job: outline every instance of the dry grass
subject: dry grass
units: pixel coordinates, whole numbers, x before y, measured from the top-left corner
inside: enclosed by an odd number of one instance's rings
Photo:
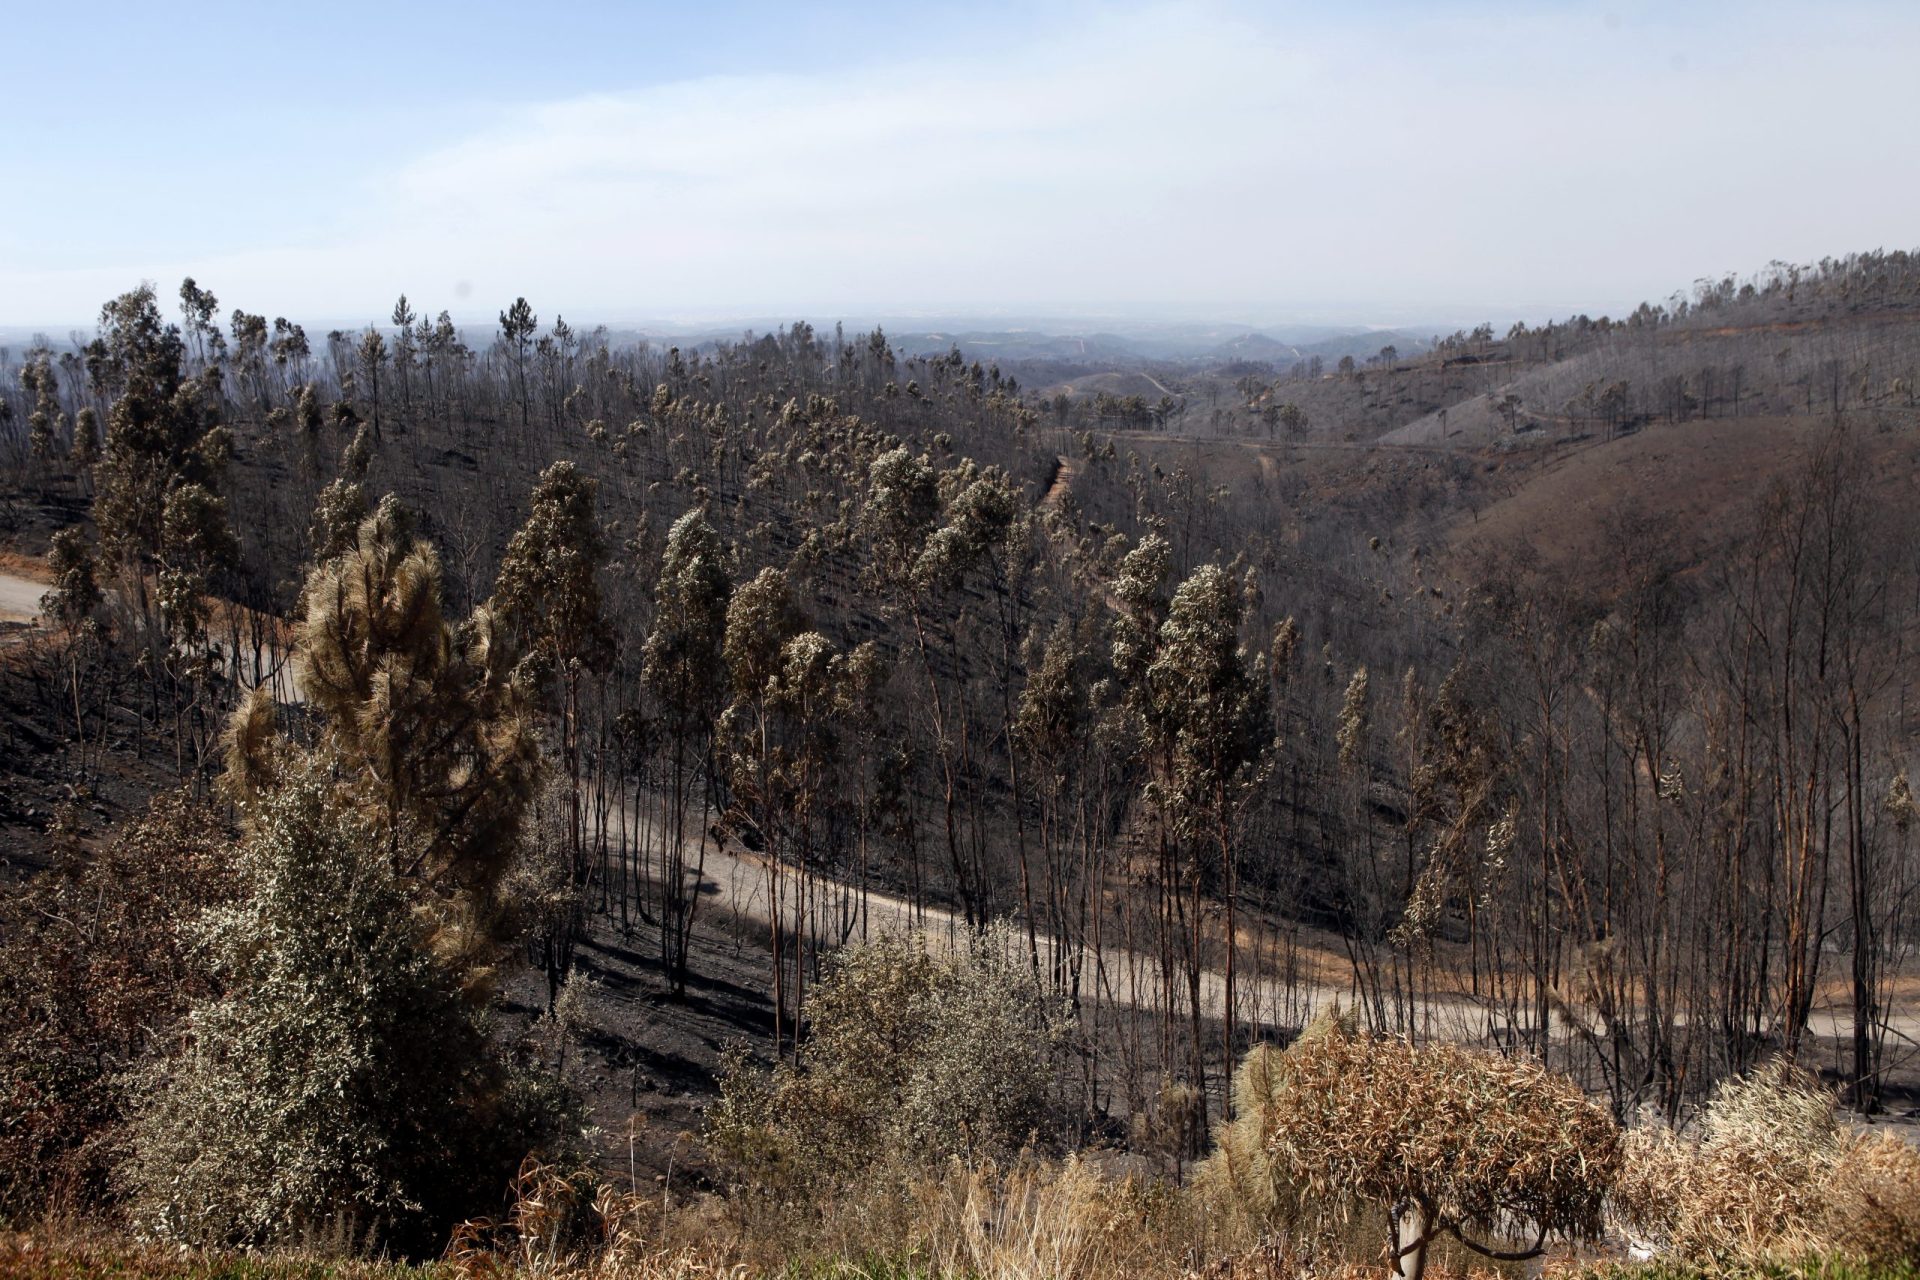
[[[334,1249],[292,1254],[191,1253],[85,1240],[0,1237],[0,1275],[46,1280],[95,1275],[162,1278],[437,1280],[739,1280],[762,1276],[804,1280],[1378,1280],[1386,1274],[1384,1209],[1356,1195],[1373,1184],[1351,1171],[1308,1176],[1299,1155],[1313,1145],[1293,1091],[1306,1088],[1353,1124],[1322,1135],[1346,1154],[1321,1163],[1364,1160],[1415,1180],[1462,1222],[1475,1219],[1474,1192],[1459,1180],[1511,1169],[1531,1190],[1499,1180],[1499,1196],[1527,1206],[1574,1176],[1573,1225],[1608,1144],[1557,1081],[1536,1079],[1522,1064],[1470,1060],[1323,1026],[1300,1050],[1253,1052],[1236,1077],[1237,1118],[1217,1131],[1219,1150],[1185,1189],[1139,1173],[1111,1172],[1089,1156],[948,1164],[937,1173],[881,1176],[792,1205],[750,1193],[675,1204],[532,1163],[521,1170],[515,1207],[503,1220],[466,1223],[439,1264],[418,1268],[342,1260]],[[1651,1269],[1611,1268],[1606,1280],[1749,1276],[1762,1280],[1920,1280],[1920,1152],[1891,1135],[1857,1136],[1840,1125],[1832,1097],[1805,1078],[1778,1069],[1729,1085],[1715,1098],[1696,1141],[1656,1129],[1633,1131],[1611,1201],[1615,1214],[1668,1251]],[[1519,1270],[1488,1267],[1451,1242],[1436,1246],[1427,1275],[1462,1280],[1512,1278]],[[1547,1265],[1555,1277],[1597,1275],[1566,1255]],[[1573,1174],[1541,1162],[1585,1161],[1589,1167]]]
[[[445,1265],[458,1280],[505,1280],[508,1276],[564,1277],[568,1280],[684,1280],[748,1274],[746,1268],[719,1233],[688,1233],[689,1213],[675,1214],[664,1200],[623,1192],[583,1174],[569,1175],[529,1159],[516,1179],[514,1206],[503,1221],[473,1220],[457,1228],[446,1252]]]
[[[1186,1202],[1167,1184],[1134,1176],[1108,1179],[1078,1157],[1059,1163],[1024,1162],[1004,1172],[990,1166],[970,1171],[955,1164],[945,1177],[916,1187],[915,1237],[909,1253],[936,1275],[992,1277],[996,1280],[1089,1280],[1109,1276],[1168,1277],[1180,1273],[1185,1243],[1193,1227]]]
[[[187,1250],[132,1242],[124,1238],[67,1231],[41,1231],[32,1233],[0,1233],[0,1275],[10,1280],[89,1280],[96,1277],[113,1277],[119,1280],[454,1280],[451,1269],[441,1264],[415,1265],[393,1262],[346,1259],[321,1253],[261,1253]]]
[[[523,1172],[516,1209],[503,1221],[470,1223],[457,1236],[441,1269],[456,1280],[507,1280],[518,1275],[556,1280],[706,1280],[710,1278],[784,1277],[790,1280],[1314,1280],[1378,1280],[1385,1268],[1377,1246],[1380,1222],[1366,1219],[1370,1247],[1350,1238],[1258,1234],[1230,1241],[1210,1218],[1214,1207],[1203,1198],[1157,1178],[1106,1173],[1086,1158],[1020,1159],[1006,1166],[950,1164],[943,1174],[904,1183],[877,1182],[864,1196],[846,1194],[800,1218],[742,1212],[738,1201],[709,1197],[669,1209],[653,1196],[631,1196],[534,1165]],[[1429,1276],[1493,1280],[1513,1274],[1470,1265],[1459,1252],[1437,1256]]]

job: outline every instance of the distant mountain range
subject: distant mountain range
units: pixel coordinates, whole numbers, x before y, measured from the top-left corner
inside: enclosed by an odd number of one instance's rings
[[[1057,360],[1092,363],[1154,361],[1198,364],[1249,361],[1284,367],[1317,356],[1331,364],[1347,354],[1362,360],[1393,344],[1404,358],[1429,349],[1432,337],[1399,329],[1286,324],[1257,329],[1249,325],[1100,321],[1100,327],[1069,319],[1043,320],[1008,328],[1005,321],[957,319],[930,324],[925,316],[879,322],[895,351],[912,356],[939,355],[958,347],[968,359],[1005,363]],[[768,320],[721,326],[681,328],[672,324],[607,325],[608,337],[618,345],[641,342],[699,350],[789,328],[789,323]],[[89,337],[92,329],[0,326],[0,346],[16,355],[44,335],[56,349],[65,349],[73,336]],[[479,323],[460,326],[467,343],[484,348],[493,333]],[[867,333],[873,321],[842,324],[846,334]],[[307,330],[316,340],[333,326],[308,324]],[[814,323],[816,332],[830,339],[834,325]],[[576,331],[588,331],[594,325],[575,323]]]

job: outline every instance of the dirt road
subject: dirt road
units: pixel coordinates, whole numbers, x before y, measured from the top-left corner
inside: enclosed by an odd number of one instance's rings
[[[816,879],[804,887],[797,869],[784,865],[776,878],[768,861],[730,841],[722,847],[708,840],[701,880],[701,899],[739,917],[763,924],[771,920],[775,893],[789,930],[803,891],[814,904],[816,936],[861,938],[922,932],[938,948],[958,947],[971,935],[962,917],[934,905],[920,908],[897,896],[870,891],[863,901],[853,886]],[[1246,944],[1234,985],[1237,1017],[1243,1024],[1298,1027],[1329,1004],[1352,1009],[1361,996],[1355,985],[1310,972],[1276,976]],[[1154,957],[1115,946],[1073,948],[1038,929],[1033,942],[1042,968],[1078,965],[1084,1000],[1097,988],[1103,1004],[1159,1009],[1163,997]],[[1414,1016],[1422,1036],[1477,1041],[1498,1039],[1512,1033],[1503,1011],[1491,1003],[1440,994],[1418,1001]],[[1205,1017],[1223,1019],[1227,1005],[1225,973],[1209,969],[1200,976],[1200,1004]],[[1831,1005],[1814,1009],[1808,1027],[1816,1036],[1850,1037],[1852,1021],[1847,1008]],[[1920,1010],[1900,1009],[1889,1022],[1895,1041],[1920,1042]],[[1573,1040],[1584,1032],[1559,1014],[1552,1034],[1557,1042]],[[1028,946],[1024,931],[1016,928],[1007,943],[1023,954]],[[1179,998],[1184,1008],[1186,978],[1182,975]],[[629,813],[635,830],[643,829],[637,814]],[[1598,1035],[1604,1030],[1595,1023],[1583,1030]]]
[[[1076,471],[1072,461],[1065,455],[1057,455],[1057,467],[1053,480],[1038,504],[1042,508],[1052,508],[1058,506],[1069,490]]]
[[[40,597],[49,590],[48,584],[31,579],[14,572],[0,570],[0,623],[35,624],[40,610]]]

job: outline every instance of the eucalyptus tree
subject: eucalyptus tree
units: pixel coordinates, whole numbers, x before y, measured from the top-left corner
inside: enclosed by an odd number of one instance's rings
[[[311,345],[303,327],[282,317],[276,317],[273,322],[273,335],[268,348],[281,381],[281,393],[285,396],[290,386],[306,381],[311,353]]]
[[[232,363],[239,377],[250,389],[255,406],[263,411],[267,405],[266,367],[270,337],[269,322],[263,314],[250,314],[236,307],[230,314],[230,328],[233,336]]]
[[[104,562],[124,575],[134,607],[148,616],[145,663],[154,678],[149,685],[157,705],[163,692],[171,705],[154,713],[173,719],[176,765],[184,768],[189,737],[200,761],[206,741],[203,698],[213,674],[206,638],[207,594],[238,561],[238,544],[228,524],[228,505],[217,489],[232,451],[232,434],[219,425],[217,369],[198,379],[185,377],[185,347],[177,327],[162,322],[151,285],[144,285],[103,307],[98,335],[88,349],[89,372],[96,386],[111,397],[106,441],[95,474],[94,512]]]
[[[929,721],[941,775],[945,835],[950,865],[968,925],[980,924],[978,894],[961,853],[957,817],[960,781],[954,756],[956,734],[949,729],[951,711],[935,671],[925,590],[927,576],[919,564],[941,510],[938,476],[929,458],[901,446],[880,454],[871,461],[859,525],[867,543],[867,581],[886,598],[896,616],[904,612],[912,626],[925,697],[924,710]]]
[[[95,512],[106,562],[142,579],[160,550],[165,502],[171,487],[182,479],[205,481],[207,469],[195,451],[210,424],[204,407],[193,394],[185,394],[184,349],[178,330],[161,322],[151,286],[143,286],[106,304],[100,317],[100,333],[88,351],[97,382],[111,395],[106,441],[96,476]]]
[[[831,641],[817,631],[805,631],[788,639],[779,651],[778,664],[768,685],[768,707],[778,721],[778,741],[773,779],[777,790],[776,821],[784,827],[780,843],[789,850],[796,875],[793,947],[793,1024],[796,1034],[804,1016],[808,975],[819,967],[820,891],[826,882],[821,865],[826,821],[838,805],[835,794],[838,739],[836,719],[845,678],[843,659]]]
[[[218,300],[210,290],[200,288],[191,276],[183,280],[179,290],[180,306],[186,335],[189,341],[193,358],[196,363],[205,365],[225,347],[215,320],[219,310]]]
[[[28,448],[30,457],[37,463],[45,464],[55,457],[58,437],[64,424],[58,391],[58,383],[53,371],[50,351],[42,345],[30,351],[18,374],[21,390],[32,398],[28,418]]]
[[[73,436],[68,460],[82,484],[90,483],[92,470],[98,459],[101,445],[98,413],[91,404],[80,408],[74,417]]]
[[[1089,808],[1097,766],[1091,757],[1098,717],[1094,688],[1102,666],[1084,621],[1061,616],[1043,638],[1037,631],[1028,634],[1027,681],[1021,692],[1010,747],[1026,756],[1038,804],[1040,860],[1044,872],[1043,901],[1053,937],[1051,982],[1079,1010],[1082,997],[1082,967],[1090,951],[1098,970],[1105,870],[1099,820]],[[1098,987],[1096,982],[1088,1071],[1098,1053]],[[1077,871],[1072,858],[1075,833],[1082,851]]]
[[[778,818],[777,744],[773,702],[785,644],[802,631],[805,621],[794,602],[786,572],[768,567],[734,592],[728,604],[722,653],[732,698],[720,721],[730,789],[736,802],[744,804],[766,854],[774,1026],[774,1055],[779,1057],[785,1042],[787,921],[783,849],[784,824]]]
[[[672,758],[662,885],[662,956],[675,994],[684,994],[691,929],[698,906],[708,838],[706,817],[712,801],[711,749],[714,723],[724,688],[726,614],[732,587],[721,539],[697,508],[675,522],[666,540],[657,590],[655,623],[644,645],[643,677],[661,706]],[[691,808],[691,787],[697,780],[702,786],[702,812],[694,862],[688,866],[687,826]]]
[[[1239,640],[1244,614],[1243,586],[1219,565],[1203,565],[1174,592],[1146,678],[1146,726],[1159,769],[1149,786],[1149,798],[1185,852],[1187,969],[1192,1037],[1193,1084],[1200,1090],[1204,1122],[1205,1073],[1201,1042],[1201,1001],[1203,893],[1209,881],[1217,885],[1225,916],[1224,1062],[1232,1064],[1237,1027],[1236,982],[1238,875],[1237,838],[1241,815],[1259,783],[1271,734],[1264,655],[1249,655]]]
[[[104,598],[97,580],[94,554],[83,532],[74,526],[54,533],[47,563],[53,578],[53,587],[40,598],[41,611],[63,631],[75,737],[85,755],[86,729],[83,708],[83,652],[97,646],[99,611]]]
[[[494,603],[501,619],[513,627],[542,674],[557,680],[561,693],[561,755],[568,779],[568,852],[575,893],[582,895],[593,868],[585,845],[580,686],[585,676],[605,672],[612,658],[613,634],[604,613],[598,575],[607,558],[607,544],[595,511],[596,482],[582,474],[571,462],[559,461],[546,468],[535,485],[529,517],[510,540],[496,581]],[[549,993],[555,997],[570,965],[575,936],[584,924],[577,916],[580,897],[566,935],[548,940]]]
[[[1019,499],[997,471],[981,472],[968,462],[940,477],[944,521],[928,535],[908,575],[909,605],[933,707],[947,793],[947,827],[951,859],[962,878],[963,900],[973,899],[971,924],[983,928],[992,914],[992,876],[982,860],[984,842],[974,769],[962,636],[973,632],[963,619],[947,618],[956,690],[943,711],[933,658],[926,641],[929,620],[946,597],[964,598],[961,588],[982,571],[991,577],[990,588],[1003,600],[1007,593],[999,552],[1006,546]],[[954,807],[956,790],[966,788],[973,831],[967,864],[961,860]],[[1022,892],[1026,901],[1031,959],[1037,970],[1023,828],[1019,833]],[[1009,727],[1011,719],[1011,690],[1001,706]],[[1005,630],[1001,632],[1003,658],[1010,658]],[[1011,682],[1010,660],[1001,678]],[[1013,776],[1016,804],[1018,775]]]

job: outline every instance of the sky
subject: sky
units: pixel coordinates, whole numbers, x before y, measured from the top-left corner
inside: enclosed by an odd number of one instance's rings
[[[189,274],[231,306],[326,326],[383,319],[403,290],[419,310],[487,322],[517,295],[577,323],[717,322],[739,317],[1018,316],[1396,324],[1615,312],[1710,276],[1862,249],[1920,245],[1920,167],[1912,155],[1920,5],[1877,0],[1782,3],[1369,2],[917,3],[337,3],[314,5],[99,3],[83,8],[12,0],[0,8],[10,50],[0,98],[0,326],[85,324],[107,298],[150,279],[168,295]]]

